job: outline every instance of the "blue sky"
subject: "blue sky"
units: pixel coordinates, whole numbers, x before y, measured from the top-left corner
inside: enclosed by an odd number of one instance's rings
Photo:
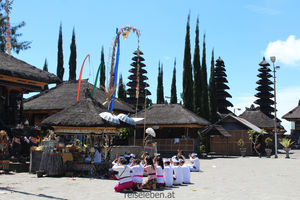
[[[278,72],[278,113],[279,117],[296,106],[300,97],[300,83],[299,79],[300,69],[300,26],[298,22],[300,17],[300,2],[296,0],[213,0],[209,1],[191,0],[184,1],[174,0],[129,1],[69,0],[53,0],[49,1],[33,0],[15,0],[11,16],[12,25],[25,20],[26,26],[20,31],[23,33],[22,40],[32,41],[31,49],[13,55],[33,65],[42,68],[45,58],[47,58],[50,72],[56,73],[57,59],[57,47],[59,24],[62,23],[63,29],[63,45],[65,74],[63,79],[68,80],[68,66],[72,29],[75,27],[77,51],[77,77],[79,76],[80,68],[87,53],[91,55],[91,65],[86,64],[84,71],[83,78],[89,78],[90,82],[94,82],[95,74],[100,62],[101,47],[104,47],[106,64],[108,61],[109,53],[115,34],[115,29],[129,24],[141,30],[140,47],[143,52],[147,68],[151,94],[151,98],[156,102],[157,70],[159,61],[164,64],[164,88],[165,96],[170,96],[170,88],[174,58],[177,58],[177,93],[180,94],[182,90],[182,71],[185,31],[188,13],[191,12],[191,46],[193,55],[196,20],[199,16],[200,40],[200,48],[202,52],[202,35],[206,32],[207,56],[207,63],[210,63],[211,51],[215,49],[215,58],[221,56],[226,66],[230,89],[230,93],[233,97],[230,101],[242,111],[253,102],[254,98],[259,63],[264,55],[275,55],[281,68]],[[131,33],[128,40],[121,40],[120,70],[126,83],[132,57],[137,45],[137,38]],[[289,125],[284,121],[285,126],[289,130]]]

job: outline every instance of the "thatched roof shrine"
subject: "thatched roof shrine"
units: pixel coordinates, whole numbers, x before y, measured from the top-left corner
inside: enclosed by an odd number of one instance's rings
[[[145,112],[146,110],[146,125],[148,126],[152,125],[156,125],[168,127],[181,127],[202,128],[210,124],[210,122],[198,116],[194,113],[186,109],[181,105],[177,104],[157,104],[151,106],[145,110],[138,112],[136,117],[143,118],[145,117]],[[141,120],[136,123],[137,126],[141,126],[144,125],[144,120]]]
[[[71,106],[75,104],[76,100],[78,85],[78,81],[67,81],[49,90],[41,92],[41,93],[30,98],[25,101],[24,106],[24,111],[58,110],[62,110]],[[117,111],[126,113],[134,113],[132,106],[120,100],[116,100],[114,106],[114,110]],[[85,92],[88,90],[90,94],[90,97],[93,90],[94,86],[86,80],[82,80],[81,84],[81,88],[79,97],[79,101],[80,101],[86,98]],[[99,103],[103,104],[106,100],[106,94],[102,89],[96,88],[94,99]]]

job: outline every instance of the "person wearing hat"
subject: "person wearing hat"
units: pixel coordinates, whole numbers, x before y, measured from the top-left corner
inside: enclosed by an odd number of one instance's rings
[[[200,170],[200,162],[199,158],[198,158],[196,153],[192,153],[190,156],[190,163],[191,161],[190,170],[192,172],[199,172]]]
[[[163,179],[164,177],[165,186],[168,187],[172,187],[173,185],[173,169],[171,165],[170,164],[170,160],[166,160],[164,163],[164,167],[163,172],[164,176]]]
[[[176,185],[182,185],[183,181],[183,172],[181,166],[179,164],[179,160],[175,159],[171,159],[171,163],[173,164],[174,176],[174,180],[173,184]]]

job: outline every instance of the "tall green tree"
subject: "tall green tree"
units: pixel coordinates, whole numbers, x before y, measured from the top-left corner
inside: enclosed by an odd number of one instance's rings
[[[72,37],[72,41],[70,46],[70,50],[69,67],[69,80],[76,80],[76,67],[77,63],[76,58],[77,58],[76,45],[75,34],[75,30],[73,27]]]
[[[210,73],[209,88],[209,110],[210,114],[209,121],[213,123],[217,121],[217,107],[216,94],[215,77],[214,59],[214,50],[212,50],[211,65]]]
[[[62,24],[60,24],[59,30],[58,47],[58,53],[57,60],[58,58],[57,65],[57,75],[63,82],[64,70],[64,66],[63,68],[64,63],[63,56],[63,45],[62,28]]]
[[[102,45],[101,56],[100,71],[100,88],[104,87],[105,88],[106,75],[105,72],[106,69],[105,68],[104,53],[104,49]]]
[[[123,81],[122,75],[120,75],[119,81],[118,94],[118,98],[124,101],[126,101],[126,89],[124,84]]]
[[[190,28],[189,24],[190,20],[190,13],[188,16],[186,28],[185,45],[184,53],[183,66],[183,90],[182,94],[183,102],[184,107],[192,111],[193,109],[193,82],[192,71],[191,56],[190,37]]]
[[[30,48],[30,46],[31,42],[27,41],[19,41],[19,39],[22,35],[22,33],[18,33],[19,29],[25,26],[25,22],[23,20],[22,22],[14,26],[10,26],[10,39],[12,51],[16,52],[18,54],[21,50],[25,50]],[[5,41],[6,35],[6,25],[7,21],[6,17],[7,15],[5,11],[5,1],[0,0],[0,51],[2,52],[6,52],[6,39]],[[10,9],[8,10],[12,10],[11,4],[8,8]]]
[[[208,92],[207,75],[206,57],[206,46],[205,39],[205,35],[204,33],[203,40],[203,48],[202,61],[202,65],[201,74],[202,74],[201,78],[202,84],[201,82],[202,89],[201,94],[202,92],[202,97],[201,101],[202,105],[202,117],[203,117],[208,120],[209,118],[209,107]]]
[[[201,99],[202,93],[202,88],[201,75],[202,77],[201,70],[200,56],[199,37],[199,19],[197,18],[196,28],[195,35],[195,45],[194,52],[193,65],[194,73],[193,92],[193,98],[194,96],[193,102],[194,108],[194,112],[200,116],[202,116],[202,107],[201,109],[202,101],[201,103],[202,97]]]
[[[163,65],[160,66],[160,62],[159,61],[158,73],[158,77],[157,81],[158,79],[157,83],[158,81],[157,88],[157,104],[164,104],[164,98],[163,83]]]
[[[48,72],[48,63],[46,58],[45,60],[43,68],[43,72],[44,71]],[[49,89],[47,84],[44,88],[46,90],[48,90]]]
[[[170,103],[173,104],[177,104],[177,96],[176,81],[176,59],[175,57],[174,64],[173,75],[172,79],[171,90],[171,96]]]

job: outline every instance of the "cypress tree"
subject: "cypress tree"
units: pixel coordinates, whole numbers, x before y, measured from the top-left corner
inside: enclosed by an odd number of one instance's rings
[[[275,109],[271,106],[274,105],[274,101],[270,98],[272,98],[275,96],[270,92],[274,90],[273,89],[270,85],[271,85],[274,83],[268,79],[272,77],[272,75],[270,73],[271,71],[269,67],[270,65],[265,59],[263,56],[263,61],[258,64],[261,66],[258,70],[260,73],[257,75],[260,79],[256,82],[259,86],[255,89],[259,92],[255,95],[258,98],[254,103],[258,105],[259,105],[261,111],[271,118],[275,118],[274,117],[272,114],[272,113],[274,110]]]
[[[101,56],[100,71],[100,89],[101,87],[101,86],[105,88],[105,82],[106,78],[105,69],[106,71],[105,67],[104,54],[104,49],[102,45]]]
[[[122,75],[120,75],[119,81],[118,94],[118,98],[124,101],[126,101],[126,91],[125,86],[123,82]]]
[[[58,55],[57,59],[58,57],[57,68],[57,75],[63,82],[64,70],[63,63],[64,65],[63,56],[63,46],[62,29],[62,24],[60,24],[59,32],[58,47]]]
[[[188,15],[187,23],[186,27],[185,46],[184,54],[183,67],[183,91],[182,95],[183,103],[184,107],[192,111],[193,109],[193,85],[192,70],[191,57],[190,38],[190,28],[189,23],[190,19],[190,15]]]
[[[202,60],[201,79],[202,85],[201,83],[202,88],[202,92],[201,90],[202,96],[201,101],[202,115],[205,119],[209,119],[209,110],[208,93],[207,75],[206,57],[206,46],[205,39],[205,35],[204,33],[203,40],[203,49]]]
[[[201,79],[201,68],[200,57],[199,38],[199,19],[197,18],[196,28],[195,35],[195,45],[193,63],[194,76],[193,91],[193,98],[194,96],[193,102],[194,108],[194,112],[200,116],[202,116],[202,112],[201,104],[202,106],[201,97],[202,86]]]
[[[173,104],[177,104],[177,96],[176,81],[176,59],[175,57],[174,64],[173,75],[172,79],[171,90],[171,96],[170,103]]]
[[[214,60],[214,50],[212,50],[211,65],[210,75],[209,86],[209,108],[210,116],[209,121],[213,123],[217,121],[217,113],[216,96],[216,88],[215,83]]]
[[[163,67],[164,66],[160,67],[160,63],[159,61],[158,73],[158,77],[157,81],[158,79],[157,83],[158,81],[157,88],[157,104],[164,104],[164,98],[163,83]]]
[[[69,67],[69,80],[76,80],[76,59],[77,55],[76,48],[75,33],[75,29],[73,27],[72,40],[70,47],[70,50],[71,54],[70,52]]]
[[[163,65],[162,63],[160,75],[161,79],[160,77],[161,84],[160,82],[161,88],[161,95],[160,93],[161,98],[161,102],[164,103],[165,103],[164,94],[163,78]]]
[[[226,83],[228,83],[227,78],[226,71],[224,63],[224,61],[219,57],[216,61],[215,67],[216,65],[215,72],[215,81],[216,91],[217,111],[221,114],[227,114],[231,112],[226,108],[230,107],[234,107],[233,106],[226,98],[230,98],[232,97],[226,90],[230,89],[227,85]]]
[[[43,71],[44,71],[48,72],[48,66],[47,59],[45,59],[44,66],[43,67]],[[47,84],[44,88],[46,90],[48,90],[49,89]]]

